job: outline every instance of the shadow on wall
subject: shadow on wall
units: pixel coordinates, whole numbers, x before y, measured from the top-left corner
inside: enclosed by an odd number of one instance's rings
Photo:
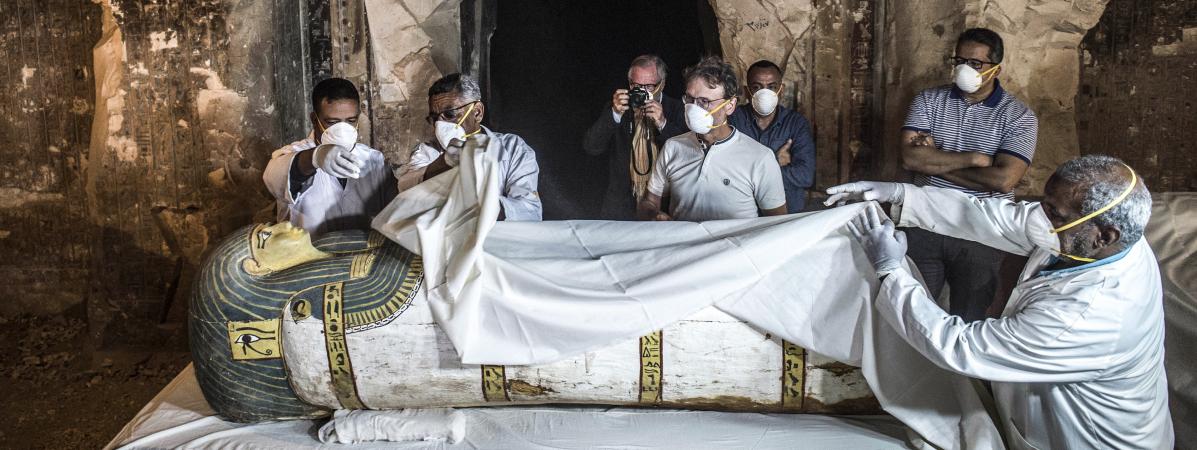
[[[702,55],[718,53],[714,14],[705,0],[683,0],[648,2],[625,0],[607,2],[561,2],[543,1],[499,2],[496,32],[491,43],[489,124],[497,131],[519,134],[535,149],[541,169],[539,190],[544,203],[545,220],[597,218],[607,178],[607,157],[588,157],[581,148],[584,131],[607,110],[613,90],[627,87],[626,75],[630,61],[642,53],[657,53],[670,67],[664,92],[678,99],[684,91],[680,75],[685,67],[694,64]]]

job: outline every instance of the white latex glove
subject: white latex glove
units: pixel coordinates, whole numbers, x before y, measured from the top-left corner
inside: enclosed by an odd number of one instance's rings
[[[840,207],[851,200],[877,201],[883,203],[901,204],[904,193],[904,185],[900,183],[864,181],[860,181],[834,186],[825,191],[831,196],[823,202],[826,207],[835,204]]]
[[[359,152],[353,152],[350,148],[332,144],[322,144],[313,151],[313,165],[326,172],[336,177],[357,179],[366,164],[366,158]]]
[[[347,122],[339,122],[326,128],[321,136],[320,144],[313,152],[313,165],[330,174],[339,178],[358,178],[362,169],[365,167],[366,161],[363,155],[353,152],[358,136],[356,128]]]
[[[848,223],[848,227],[854,236],[861,245],[879,275],[884,275],[899,269],[907,251],[907,243],[905,233],[901,231],[895,231],[895,225],[888,217],[884,217],[877,207],[868,207],[865,212]]]

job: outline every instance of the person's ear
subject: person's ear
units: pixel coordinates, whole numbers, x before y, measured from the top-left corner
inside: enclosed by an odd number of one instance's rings
[[[736,107],[738,102],[738,97],[732,97],[725,107],[726,109],[726,114],[729,116],[734,113]]]
[[[1099,227],[1098,232],[1099,233],[1097,243],[1099,247],[1106,247],[1114,245],[1120,240],[1121,232],[1116,226],[1105,226],[1103,227]]]
[[[480,126],[485,114],[485,105],[480,100],[475,108],[474,112],[476,119],[476,125]]]
[[[747,85],[743,87],[743,94],[744,98],[749,99],[751,99],[753,94],[748,86]]]

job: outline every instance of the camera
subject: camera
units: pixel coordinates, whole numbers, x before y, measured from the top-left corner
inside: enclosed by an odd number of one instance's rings
[[[633,88],[628,94],[629,98],[629,104],[631,108],[636,109],[643,107],[647,104],[652,96],[649,91],[641,87]]]

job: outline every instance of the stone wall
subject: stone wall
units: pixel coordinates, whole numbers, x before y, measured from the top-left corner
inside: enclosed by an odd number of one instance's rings
[[[1079,79],[1080,43],[1089,29],[1096,25],[1108,0],[1090,0],[1068,1],[993,0],[906,2],[887,0],[891,6],[886,19],[888,30],[884,57],[886,162],[882,176],[899,177],[897,139],[910,99],[921,89],[949,82],[950,68],[943,60],[953,52],[956,36],[968,27],[988,27],[1003,36],[1006,50],[1000,79],[1004,87],[1034,110],[1039,120],[1038,146],[1032,166],[1015,191],[1020,195],[1040,195],[1044,184],[1057,165],[1079,154],[1076,121],[1075,97]]]
[[[0,316],[10,316],[17,313],[56,314],[83,305],[87,292],[87,279],[90,250],[88,211],[84,202],[84,173],[88,152],[89,131],[94,103],[94,80],[90,49],[100,37],[101,8],[89,2],[70,0],[7,0],[0,3],[0,51],[8,68],[0,73],[0,179],[0,273],[5,285],[0,291]]]
[[[460,57],[459,0],[364,0],[366,19],[369,25],[370,91],[371,113],[376,124],[372,137],[375,147],[384,152],[392,163],[402,162],[416,144],[431,137],[431,130],[424,119],[427,112],[427,89],[431,83],[445,74],[460,71],[459,64]]]
[[[1081,85],[1077,95],[1077,121],[1082,153],[1102,153],[1120,157],[1135,168],[1152,191],[1197,191],[1197,160],[1191,156],[1196,148],[1193,130],[1197,130],[1197,111],[1190,95],[1197,90],[1197,2],[1182,0],[1140,1],[1111,2],[1099,23],[1085,36],[1081,69]]]

